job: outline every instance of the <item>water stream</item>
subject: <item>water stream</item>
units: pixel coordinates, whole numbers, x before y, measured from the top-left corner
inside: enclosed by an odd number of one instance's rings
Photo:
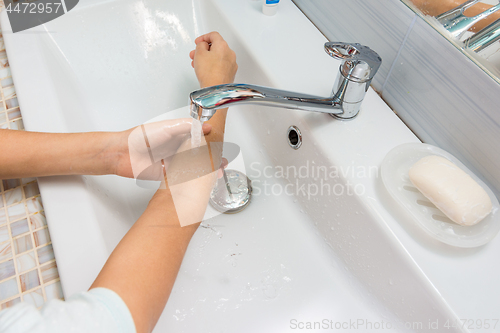
[[[202,128],[202,122],[196,119],[192,119],[191,134],[191,148],[196,148],[200,147],[201,142]]]

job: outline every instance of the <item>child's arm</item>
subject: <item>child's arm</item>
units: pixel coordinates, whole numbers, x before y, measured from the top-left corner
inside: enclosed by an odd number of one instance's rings
[[[0,134],[0,179],[75,174],[90,174],[99,175],[112,173],[114,154],[110,153],[117,135],[114,133],[99,132],[91,133],[81,133],[67,134],[30,132],[1,129]]]
[[[190,240],[200,222],[181,228],[170,187],[157,191],[143,214],[120,242],[113,252],[93,284],[91,288],[104,287],[115,291],[126,303],[134,320],[137,332],[150,332],[154,327],[165,306],[173,286],[184,255]],[[197,75],[202,87],[232,82],[237,68],[234,53],[218,33],[210,33],[196,39],[196,51],[191,53]],[[223,141],[226,116],[227,110],[220,110],[208,121],[212,126],[211,132],[205,136],[207,143]],[[178,170],[185,168],[182,157],[176,160],[177,154],[169,167],[168,174],[174,174]],[[212,153],[213,163],[216,169],[220,166],[220,151],[216,154]],[[203,189],[198,189],[202,196],[211,190],[207,181]],[[204,200],[189,200],[192,208]],[[206,207],[195,207],[203,213]]]

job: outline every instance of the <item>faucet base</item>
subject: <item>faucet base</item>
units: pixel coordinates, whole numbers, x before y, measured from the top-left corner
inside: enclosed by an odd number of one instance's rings
[[[361,108],[361,106],[363,99],[360,100],[360,101],[352,103],[346,102],[344,101],[341,106],[343,112],[341,113],[329,113],[331,116],[337,119],[342,120],[351,120],[355,118],[359,113]]]
[[[332,117],[336,119],[344,121],[348,121],[352,120],[356,118],[357,114],[353,115],[355,116],[347,117],[343,117],[342,114],[328,114]]]

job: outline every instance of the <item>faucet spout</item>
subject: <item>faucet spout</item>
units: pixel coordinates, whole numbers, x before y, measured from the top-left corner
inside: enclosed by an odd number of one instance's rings
[[[208,120],[215,114],[216,110],[239,104],[257,104],[276,107],[326,113],[341,119],[353,119],[359,112],[361,103],[370,85],[372,79],[380,66],[382,60],[374,51],[367,47],[359,44],[339,43],[330,43],[325,43],[325,51],[331,56],[342,61],[331,96],[327,97],[322,97],[248,84],[226,84],[209,87],[194,91],[190,94],[191,106],[191,116],[202,121]]]
[[[204,121],[209,119],[215,114],[216,110],[240,104],[255,104],[301,110],[327,113],[342,114],[340,100],[336,97],[329,97],[323,98],[316,96],[286,91],[262,86],[247,84],[225,84],[205,88],[195,91],[190,94],[190,98],[192,103],[192,115]]]

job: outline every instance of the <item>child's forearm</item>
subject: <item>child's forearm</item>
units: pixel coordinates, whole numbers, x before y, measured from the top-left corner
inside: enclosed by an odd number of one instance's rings
[[[20,131],[1,129],[0,134],[0,179],[77,174],[89,174],[100,175],[113,173],[113,166],[119,152],[111,153],[115,138],[115,133],[105,132],[79,133],[70,134],[56,133],[44,133]]]
[[[165,189],[157,192],[142,215],[116,247],[95,281],[90,288],[103,287],[116,291],[127,305],[133,317],[137,332],[150,332],[153,328],[161,314],[172,289],[185,252],[192,236],[197,228],[198,224],[182,227],[180,226],[169,190]]]

